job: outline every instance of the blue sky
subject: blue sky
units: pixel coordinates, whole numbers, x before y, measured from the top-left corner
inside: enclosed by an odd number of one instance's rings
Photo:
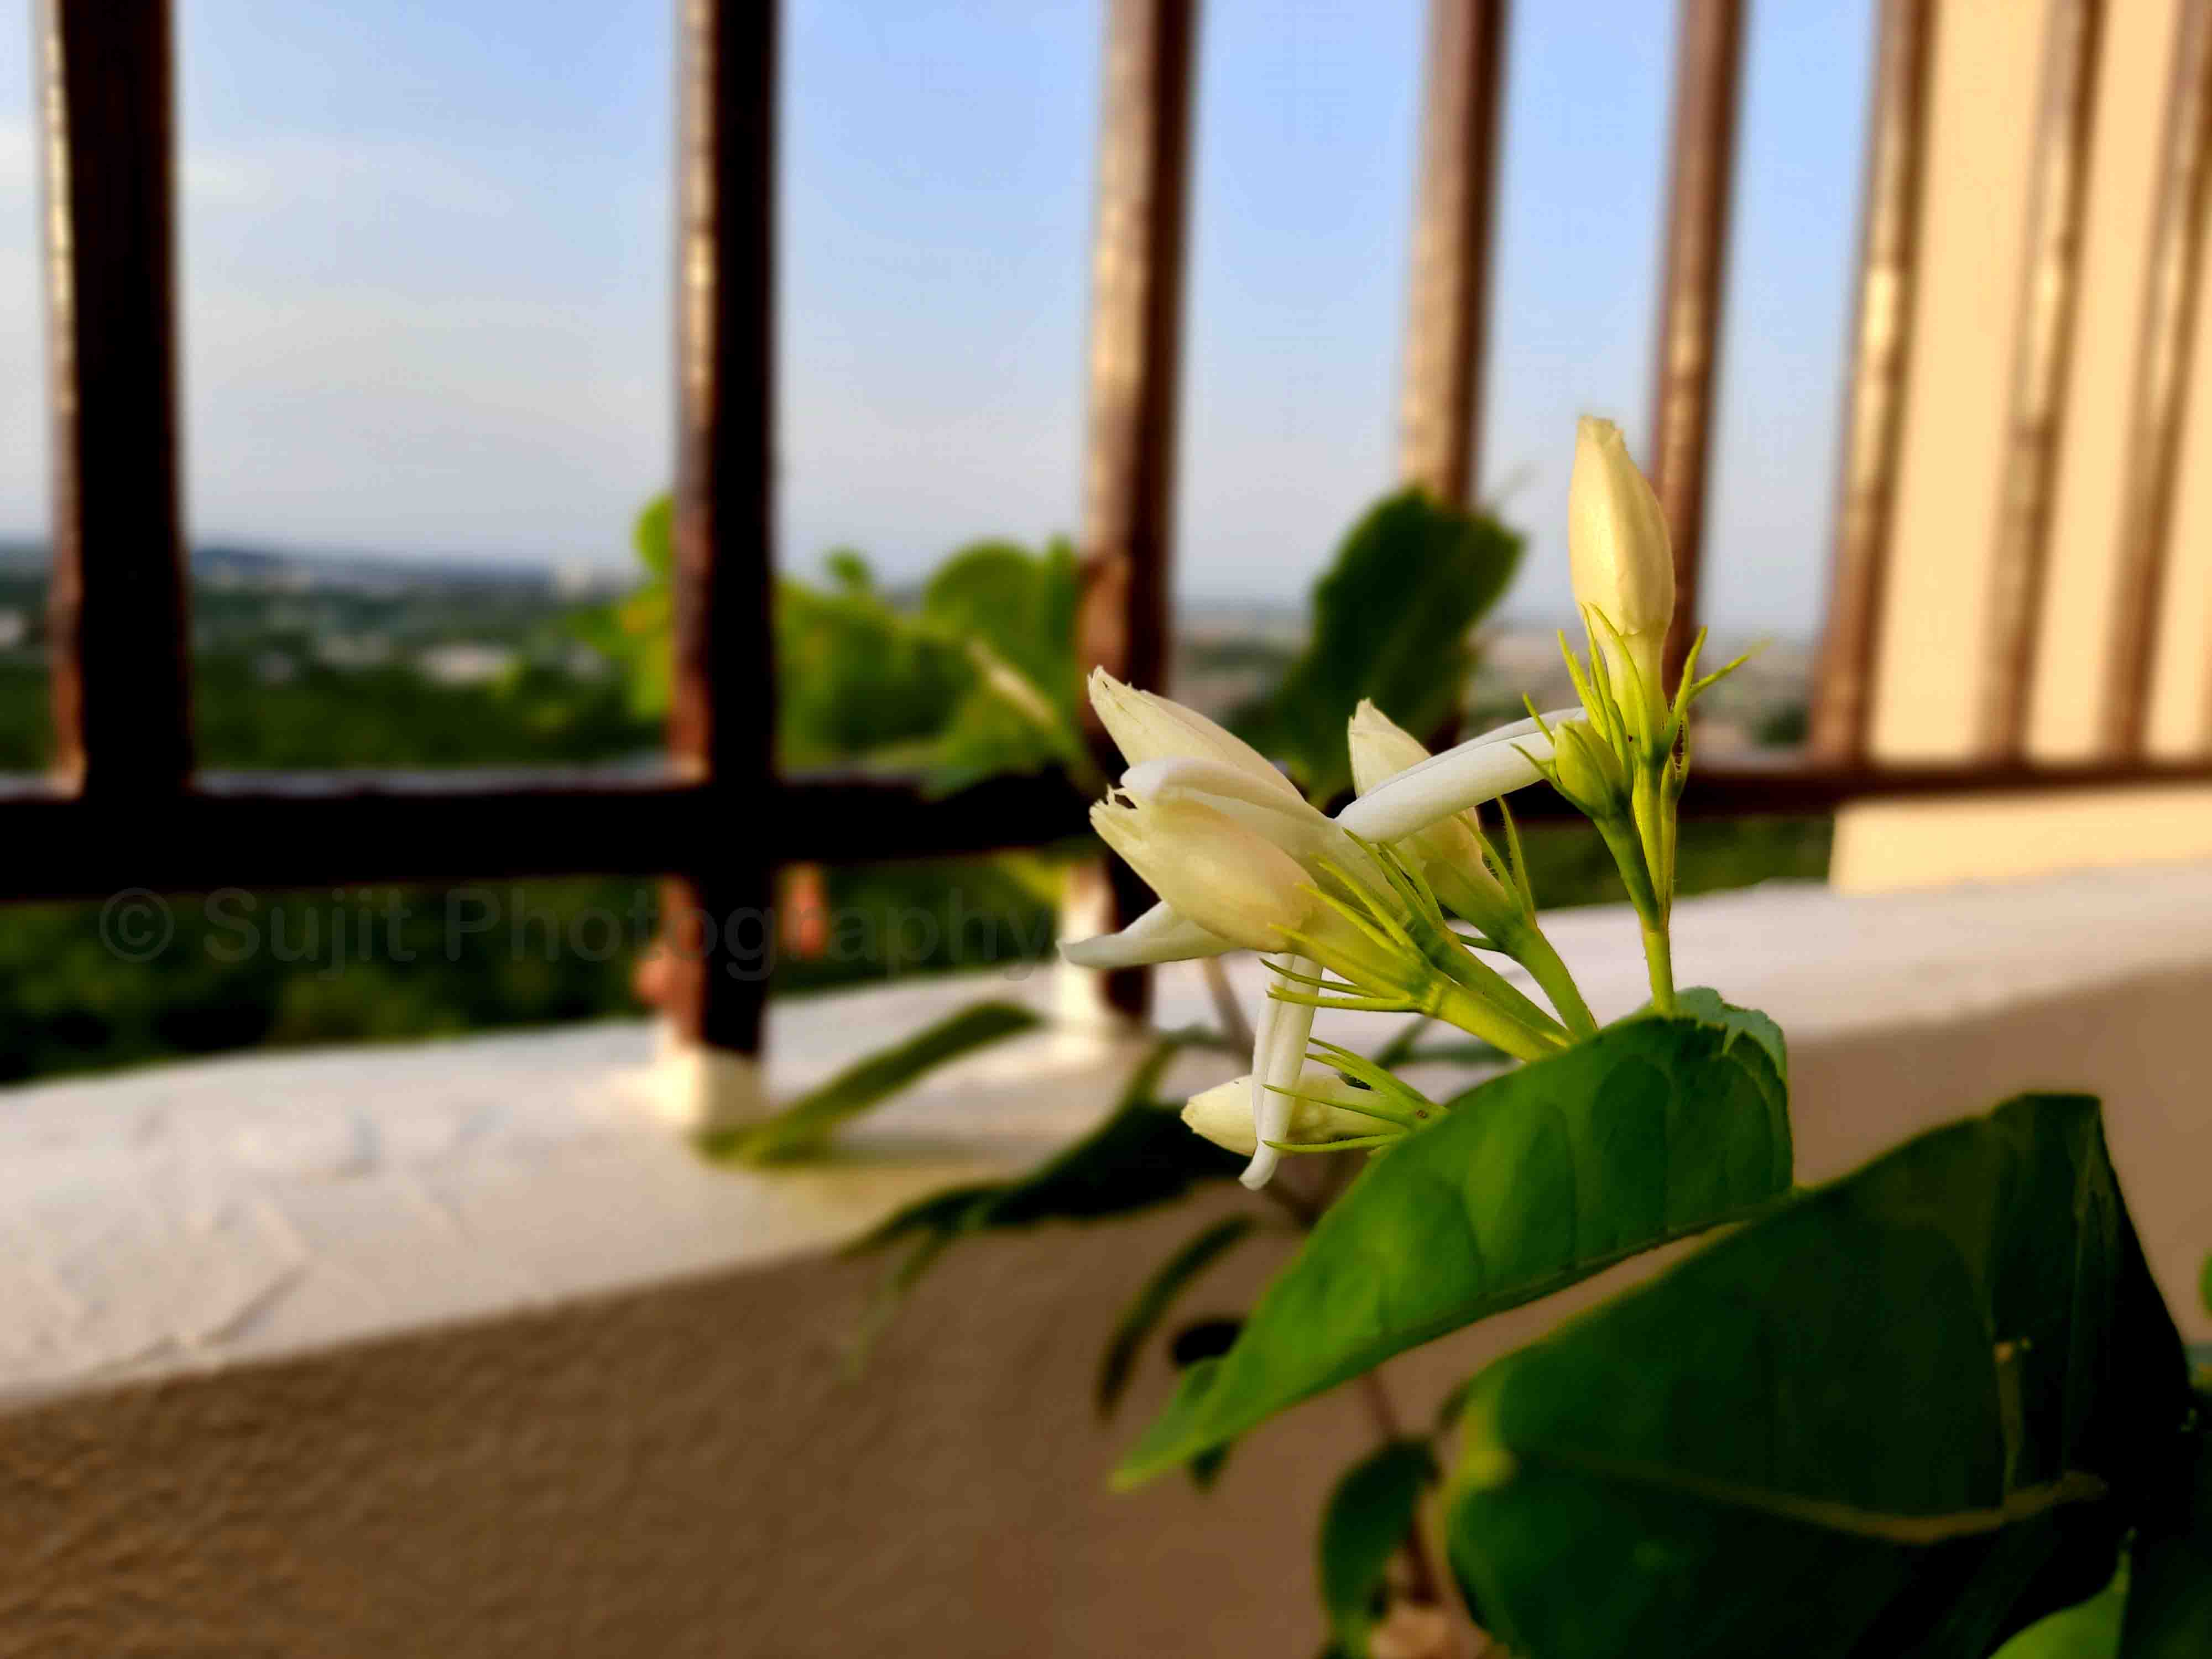
[[[196,536],[431,555],[618,561],[629,513],[665,476],[669,435],[670,4],[501,0],[181,0],[180,18],[188,506]],[[1100,21],[1095,5],[1017,0],[788,0],[786,56],[781,555],[800,569],[837,544],[860,546],[896,578],[979,534],[1036,538],[1075,525]],[[1294,599],[1361,505],[1391,482],[1425,8],[1413,0],[1212,0],[1201,45],[1177,586],[1206,598]],[[1564,607],[1563,506],[1573,415],[1586,408],[1620,416],[1640,443],[1649,379],[1671,8],[1660,0],[1516,8],[1484,484],[1532,535],[1532,560],[1510,608],[1538,617]],[[1715,620],[1796,631],[1814,623],[1826,550],[1871,21],[1863,4],[1755,7],[1710,554]],[[25,5],[0,4],[0,534],[37,531],[45,516],[36,232]]]

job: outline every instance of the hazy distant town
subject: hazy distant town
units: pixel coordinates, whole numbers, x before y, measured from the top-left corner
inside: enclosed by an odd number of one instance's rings
[[[192,557],[192,649],[204,699],[214,680],[235,684],[249,707],[229,718],[251,720],[251,707],[313,684],[351,692],[348,702],[412,684],[427,693],[495,690],[527,676],[540,693],[566,685],[574,698],[618,700],[612,665],[568,623],[580,611],[604,605],[631,586],[628,572],[596,565],[552,566],[291,553],[229,544],[203,547]],[[1298,648],[1306,621],[1296,608],[1194,601],[1180,613],[1174,673],[1176,694],[1200,709],[1221,716],[1269,686]],[[1802,738],[1809,651],[1798,639],[1716,639],[1711,663],[1757,645],[1759,654],[1701,706],[1700,749],[1710,758],[1786,750]],[[1524,691],[1548,708],[1572,700],[1553,628],[1496,622],[1485,628],[1467,722],[1475,726],[1517,716]],[[0,701],[43,698],[46,583],[43,549],[0,545]],[[215,756],[228,764],[383,764],[383,745],[355,756],[333,748],[334,730],[311,752]],[[38,720],[0,713],[0,769],[24,769]],[[613,724],[593,749],[651,742],[649,732]],[[452,755],[453,762],[541,758],[526,752]]]

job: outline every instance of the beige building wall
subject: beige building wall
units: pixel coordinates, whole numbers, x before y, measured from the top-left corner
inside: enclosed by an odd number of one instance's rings
[[[2027,287],[2031,182],[2051,0],[1950,0],[1937,11],[1919,297],[1871,738],[1875,758],[1893,763],[1959,762],[1970,758],[1991,603],[2005,428]],[[2112,622],[2138,354],[2179,0],[2134,0],[2106,9],[2063,444],[2054,494],[2051,559],[2031,702],[2029,755],[2053,764],[2094,759],[2106,642]],[[2212,854],[2212,791],[2166,787],[2051,798],[1857,805],[1839,815],[1833,867],[1837,884],[1857,890],[2017,877],[2048,868]],[[2212,685],[2212,318],[2205,318],[2195,362],[2153,694],[2151,750],[2164,759],[2203,754]]]

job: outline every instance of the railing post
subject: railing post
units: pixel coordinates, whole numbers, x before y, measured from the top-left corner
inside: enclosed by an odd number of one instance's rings
[[[1166,678],[1188,186],[1197,0],[1110,0],[1108,13],[1089,349],[1089,405],[1083,528],[1084,588],[1077,626],[1079,661],[1145,688],[1159,689]],[[1109,861],[1109,878],[1091,865],[1075,872],[1066,921],[1084,928],[1121,925],[1145,906],[1150,896],[1118,861]],[[1141,969],[1103,975],[1105,1003],[1118,1014],[1140,1018],[1149,1006],[1149,975]],[[1094,746],[1105,742],[1094,725]]]
[[[709,794],[698,837],[681,849],[678,877],[668,884],[665,939],[672,957],[665,1006],[674,1026],[677,1115],[692,1127],[717,1127],[757,1114],[764,1103],[759,1063],[767,972],[774,953],[771,889],[774,702],[771,532],[776,7],[759,0],[680,0],[680,119],[676,263],[678,327],[678,440],[671,749],[679,769],[703,782]]]
[[[2067,409],[2104,9],[2101,0],[2060,0],[2050,16],[2033,175],[2029,250],[2018,335],[1991,579],[1991,605],[1980,665],[1977,751],[1987,759],[2017,760],[2025,753],[2048,574],[2052,517]]]
[[[1401,476],[1444,503],[1464,507],[1480,477],[1480,430],[1489,318],[1490,274],[1508,11],[1507,0],[1431,0],[1420,170],[1401,405]]]
[[[57,770],[86,797],[175,797],[185,788],[192,769],[185,619],[186,592],[178,470],[171,23],[166,0],[42,0],[36,30],[44,177],[52,467],[52,673]]]
[[[1920,207],[1928,126],[1934,0],[1881,0],[1863,195],[1856,301],[1828,600],[1814,690],[1808,749],[1816,764],[1838,769],[1856,767],[1865,761],[1893,520],[1917,278]]]
[[[1654,483],[1669,525],[1677,575],[1677,604],[1665,656],[1667,681],[1673,686],[1699,622],[1699,582],[1719,330],[1732,189],[1745,0],[1680,0],[1669,147],[1664,270],[1662,285],[1650,447]]]
[[[2140,758],[2146,749],[2160,601],[2164,598],[2182,438],[2187,418],[2208,207],[2212,205],[2212,0],[2185,0],[2166,118],[2142,340],[2137,356],[2136,404],[2128,455],[2114,618],[2107,648],[2100,738],[2101,758],[2112,763]],[[2212,742],[2212,705],[2200,712],[2199,742]]]

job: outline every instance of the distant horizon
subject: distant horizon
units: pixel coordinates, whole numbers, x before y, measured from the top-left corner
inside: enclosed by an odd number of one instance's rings
[[[216,535],[194,540],[187,549],[188,559],[219,553],[336,566],[349,564],[510,576],[519,581],[539,577],[552,581],[585,561],[528,554],[457,554],[352,547],[312,547],[252,537]],[[1308,611],[1310,594],[1239,592],[1211,586],[1177,585],[1172,593],[1178,609],[1204,613],[1244,612],[1270,619],[1293,620]],[[1778,641],[1805,641],[1819,631],[1790,621],[1747,622],[1731,619],[1713,623],[1715,634],[1731,639],[1771,637]],[[1572,611],[1564,606],[1543,611],[1512,605],[1509,599],[1492,620],[1517,629],[1543,631],[1572,623]],[[0,531],[0,562],[48,551],[46,538]],[[925,574],[877,571],[886,592],[907,592],[920,584]],[[590,562],[593,574],[642,576],[635,562]],[[785,563],[781,573],[805,579],[819,571],[791,571]]]

